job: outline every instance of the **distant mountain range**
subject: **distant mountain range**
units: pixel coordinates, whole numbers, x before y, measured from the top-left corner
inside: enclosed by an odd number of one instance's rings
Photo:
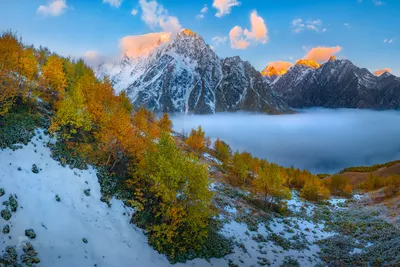
[[[313,61],[302,60],[288,70],[282,75],[267,75],[265,76],[276,93],[288,102],[289,106],[296,108],[316,107],[337,108],[361,108],[384,109],[400,109],[400,78],[386,72],[379,76],[376,76],[364,68],[360,68],[356,66],[349,60],[339,60],[332,57],[329,61],[321,65]]]
[[[96,73],[101,77],[106,75],[110,77],[114,87],[118,90],[125,90],[135,107],[144,106],[156,112],[179,112],[205,114],[227,111],[246,111],[263,112],[271,114],[292,113],[289,107],[298,108],[312,107],[345,108],[399,109],[400,105],[400,78],[386,72],[380,76],[375,76],[366,69],[359,68],[347,60],[338,60],[333,57],[327,62],[321,65],[314,61],[303,59],[287,70],[277,70],[272,67],[268,67],[261,72],[257,71],[250,63],[237,57],[219,58],[212,49],[200,36],[189,30],[183,30],[167,42],[159,42],[151,52],[141,57],[130,58],[126,57],[116,63],[100,65]]]

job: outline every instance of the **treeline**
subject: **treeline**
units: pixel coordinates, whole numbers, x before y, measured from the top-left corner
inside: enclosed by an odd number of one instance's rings
[[[385,167],[389,167],[398,164],[400,164],[400,160],[395,160],[397,161],[392,161],[387,163],[381,164],[377,164],[370,166],[363,166],[351,167],[343,169],[340,173],[351,172],[373,172],[379,169]]]
[[[104,175],[122,180],[129,199],[127,203],[137,210],[131,220],[147,231],[150,243],[159,251],[166,254],[173,261],[183,253],[196,253],[201,250],[208,233],[208,225],[214,213],[211,204],[212,195],[209,190],[208,169],[194,157],[187,155],[178,148],[176,141],[171,135],[171,122],[166,114],[158,120],[154,114],[144,109],[135,110],[124,93],[116,95],[108,78],[99,81],[91,69],[83,61],[62,57],[44,48],[37,49],[25,45],[12,32],[5,32],[0,37],[0,125],[22,110],[30,109],[26,113],[33,113],[41,109],[41,116],[48,116],[49,120],[47,124],[49,133],[57,137],[57,153],[62,154],[59,159],[76,157],[97,167]]]

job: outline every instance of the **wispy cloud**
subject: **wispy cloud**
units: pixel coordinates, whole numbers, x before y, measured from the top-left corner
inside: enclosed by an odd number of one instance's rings
[[[121,5],[123,0],[103,0],[103,3],[107,3],[114,7],[119,8]]]
[[[212,38],[212,40],[216,47],[217,46],[218,46],[226,42],[228,38],[225,36],[216,36]]]
[[[154,0],[139,0],[139,3],[142,10],[142,20],[152,29],[161,29],[165,32],[170,32],[175,33],[181,30],[182,27],[177,17],[168,15],[168,10],[164,8],[161,4]]]
[[[292,31],[295,33],[300,33],[304,31],[305,30],[309,30],[317,32],[326,32],[327,29],[322,27],[322,21],[319,19],[314,20],[310,20],[304,21],[303,19],[299,18],[292,20],[291,25],[292,27]]]
[[[196,16],[197,19],[203,19],[205,15],[208,11],[208,6],[206,5],[199,11],[201,12],[197,15]]]
[[[255,44],[260,43],[265,44],[268,40],[268,30],[266,25],[263,19],[258,15],[256,11],[253,11],[250,16],[251,24],[251,30],[245,29],[243,30],[240,26],[236,26],[232,28],[229,34],[231,44],[231,48],[236,49],[245,49],[250,46],[253,42]]]
[[[131,13],[134,17],[135,16],[138,14],[138,10],[136,9],[132,9]]]
[[[393,43],[393,39],[386,39],[382,42],[389,44]]]
[[[240,2],[236,0],[214,0],[212,5],[218,12],[214,15],[219,18],[230,13],[232,8],[232,7],[239,6],[240,4]]]
[[[58,16],[62,14],[68,6],[67,5],[66,0],[53,0],[47,5],[40,5],[37,10],[37,13],[46,16]]]

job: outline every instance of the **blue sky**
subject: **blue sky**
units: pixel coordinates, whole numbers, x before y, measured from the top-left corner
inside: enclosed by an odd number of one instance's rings
[[[337,58],[348,58],[358,65],[374,71],[383,68],[390,68],[393,73],[400,76],[400,1],[395,0],[230,0],[90,0],[0,0],[0,30],[11,29],[21,35],[26,43],[32,43],[37,46],[43,45],[63,55],[80,56],[89,51],[95,51],[102,56],[113,56],[119,54],[119,41],[122,37],[170,30],[176,25],[193,30],[202,36],[206,42],[213,46],[220,57],[238,55],[249,61],[260,70],[272,61],[288,61],[293,63],[307,54],[310,49],[317,47],[340,48],[335,50]],[[245,41],[245,47],[233,47],[229,32],[236,26],[240,27],[239,39]],[[253,28],[262,22],[268,32],[263,36],[263,27]],[[251,14],[255,15],[255,22],[251,23]],[[151,13],[150,7],[156,7],[156,12]],[[218,37],[222,41],[217,44],[214,37]],[[207,11],[200,12],[207,5]],[[136,10],[137,14],[133,15],[131,10]]]

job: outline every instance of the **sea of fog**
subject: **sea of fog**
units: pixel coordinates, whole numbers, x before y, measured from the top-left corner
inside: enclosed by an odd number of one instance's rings
[[[346,167],[364,165],[371,165],[400,159],[400,111],[381,111],[346,109],[306,109],[298,110],[298,114],[288,115],[267,115],[241,112],[231,113],[220,113],[212,115],[171,115],[174,131],[189,133],[191,129],[201,125],[209,137],[214,140],[218,137],[230,144],[233,150],[247,151],[256,156],[287,167],[294,166],[302,169],[306,169],[314,173],[335,173]]]

